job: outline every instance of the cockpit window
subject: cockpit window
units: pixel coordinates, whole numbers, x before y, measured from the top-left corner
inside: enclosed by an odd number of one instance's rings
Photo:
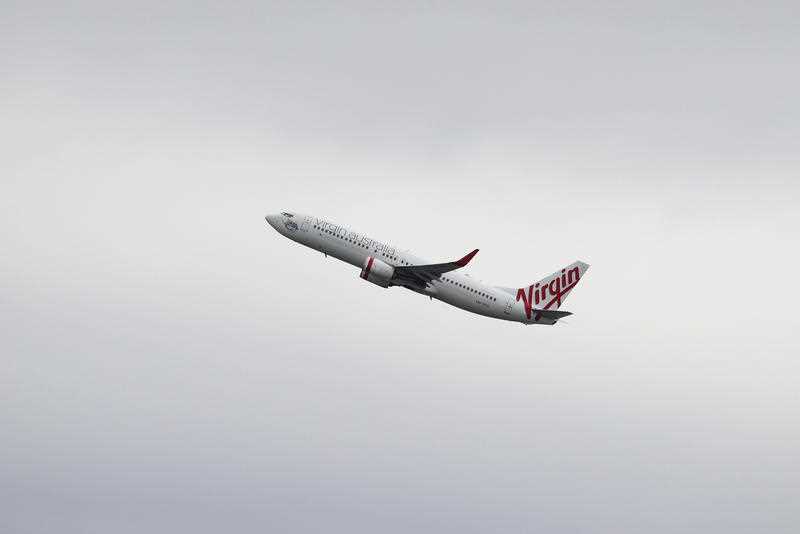
[[[292,218],[294,215],[290,213],[286,212],[282,212],[282,216],[283,215],[289,218]]]

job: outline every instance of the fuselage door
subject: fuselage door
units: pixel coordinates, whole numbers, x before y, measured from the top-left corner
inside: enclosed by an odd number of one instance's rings
[[[514,301],[512,297],[510,295],[507,299],[506,304],[504,310],[504,314],[509,315],[511,314],[514,305]]]

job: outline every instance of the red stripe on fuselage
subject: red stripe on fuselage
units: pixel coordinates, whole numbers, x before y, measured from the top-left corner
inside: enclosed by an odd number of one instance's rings
[[[367,264],[362,274],[362,278],[366,280],[368,277],[372,267],[374,259],[373,257],[369,257],[368,260]]]

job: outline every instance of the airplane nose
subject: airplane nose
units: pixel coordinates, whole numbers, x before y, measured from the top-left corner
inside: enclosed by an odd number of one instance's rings
[[[278,230],[279,220],[279,216],[274,214],[269,214],[265,216],[265,220],[275,229]]]

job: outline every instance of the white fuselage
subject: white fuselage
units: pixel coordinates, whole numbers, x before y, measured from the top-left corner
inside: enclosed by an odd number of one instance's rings
[[[369,256],[393,266],[422,265],[430,263],[412,254],[344,226],[335,224],[321,218],[294,213],[289,219],[278,216],[267,216],[267,222],[281,234],[292,240],[357,267],[361,269]],[[499,319],[529,323],[534,322],[527,319],[522,306],[517,303],[513,294],[498,288],[482,283],[459,271],[450,271],[431,281],[425,289],[408,289],[442,301],[470,312]]]

